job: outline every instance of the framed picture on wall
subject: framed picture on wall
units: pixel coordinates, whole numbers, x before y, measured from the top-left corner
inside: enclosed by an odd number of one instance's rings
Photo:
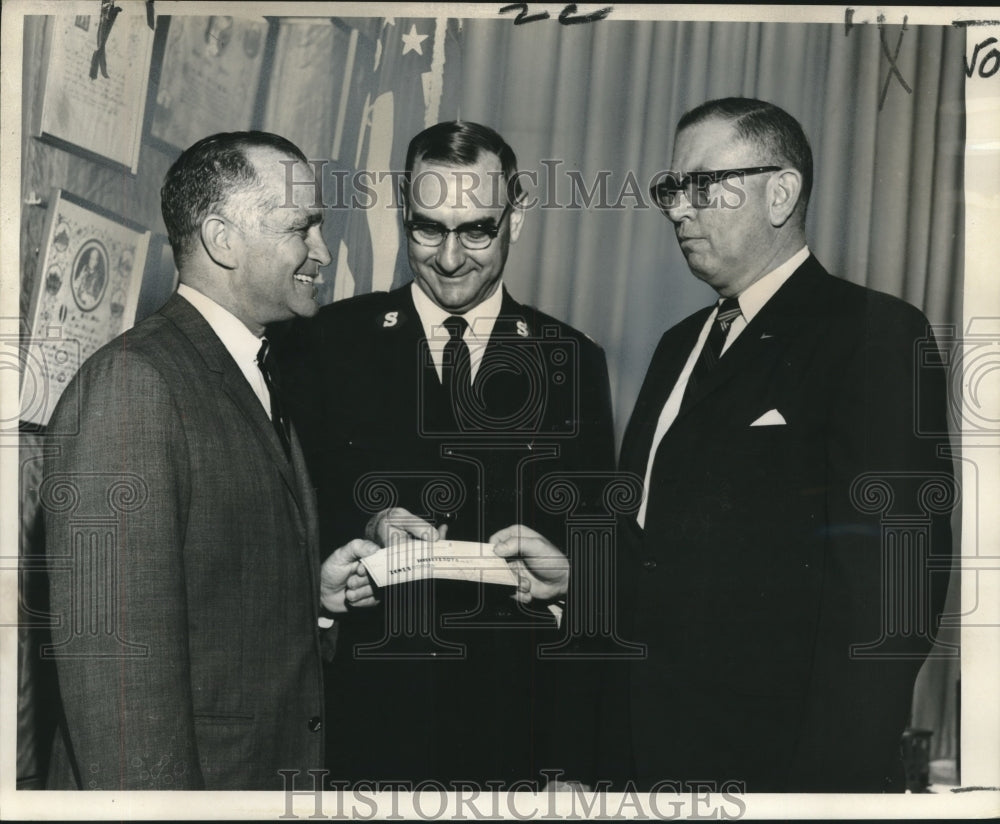
[[[262,105],[261,128],[282,134],[302,149],[309,158],[330,159],[344,166],[358,166],[357,146],[365,115],[365,99],[373,90],[376,41],[366,35],[371,26],[359,26],[356,19],[306,17],[302,18],[281,18],[274,23],[276,30],[274,56]],[[323,106],[314,105],[317,99],[325,101]]]
[[[151,235],[150,231],[57,188],[51,199],[37,275],[27,321],[31,336],[23,354],[21,418],[25,423],[46,424],[63,390],[84,360],[134,322]]]
[[[226,15],[170,16],[150,126],[150,137],[180,151],[203,137],[214,133],[251,129],[268,35],[268,21],[261,17],[237,17]]]
[[[125,166],[134,174],[137,170],[154,34],[143,15],[135,13],[136,6],[129,6],[110,25],[103,23],[101,15],[56,15],[49,18],[50,28],[46,39],[43,96],[36,133],[40,137]]]

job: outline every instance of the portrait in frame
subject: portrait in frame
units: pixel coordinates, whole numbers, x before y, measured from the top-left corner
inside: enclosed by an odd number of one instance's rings
[[[23,370],[22,376],[36,376],[29,381],[22,380],[22,421],[45,426],[66,384],[82,362],[100,347],[133,324],[151,235],[148,230],[57,188],[51,197],[43,253],[39,259],[39,267],[28,319],[31,337],[22,357],[35,362],[36,368]]]

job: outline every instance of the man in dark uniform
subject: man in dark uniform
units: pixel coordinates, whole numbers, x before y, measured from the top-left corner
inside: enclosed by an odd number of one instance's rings
[[[329,701],[352,709],[348,720],[331,728],[329,767],[337,779],[502,782],[539,778],[542,768],[584,768],[580,759],[588,750],[586,725],[561,723],[572,707],[566,678],[582,677],[586,664],[540,658],[538,644],[559,640],[557,595],[564,592],[568,568],[562,551],[566,529],[562,516],[548,513],[540,489],[549,473],[606,472],[613,468],[613,433],[608,379],[603,351],[579,331],[513,299],[501,285],[510,244],[517,242],[524,220],[514,152],[494,130],[469,122],[447,122],[426,129],[409,144],[402,194],[413,282],[391,292],[365,295],[324,307],[317,318],[292,329],[283,347],[288,390],[297,399],[292,408],[319,497],[323,543],[334,547],[363,530],[384,540],[392,527],[411,515],[449,539],[493,543],[504,557],[552,558],[540,575],[523,577],[524,589],[488,584],[448,581],[410,583],[383,589],[381,608],[355,611],[343,619]]]

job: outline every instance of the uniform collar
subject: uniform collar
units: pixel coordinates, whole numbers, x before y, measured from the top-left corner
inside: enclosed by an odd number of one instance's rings
[[[490,297],[460,315],[468,322],[469,328],[465,335],[466,340],[470,342],[477,341],[485,343],[489,339],[502,308],[504,291],[501,283]],[[452,314],[431,301],[414,280],[411,284],[411,295],[414,305],[423,327],[427,340],[446,339],[450,336],[442,324]]]

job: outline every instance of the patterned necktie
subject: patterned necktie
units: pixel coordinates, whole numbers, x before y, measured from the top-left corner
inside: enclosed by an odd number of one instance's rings
[[[442,383],[450,402],[450,407],[457,415],[457,411],[462,405],[462,397],[471,385],[471,361],[469,349],[463,338],[464,333],[468,327],[467,321],[462,316],[449,316],[443,324],[451,336],[445,347],[442,366]]]
[[[681,409],[685,409],[694,393],[695,388],[709,373],[718,364],[732,322],[742,314],[737,298],[727,298],[722,301],[706,341],[699,355],[688,381],[682,400]]]
[[[261,346],[257,355],[257,363],[270,396],[271,416],[272,423],[288,459],[291,457],[290,438],[290,423],[284,412],[280,397],[280,381],[278,377],[275,361],[270,350],[269,343],[266,338],[261,338]]]

